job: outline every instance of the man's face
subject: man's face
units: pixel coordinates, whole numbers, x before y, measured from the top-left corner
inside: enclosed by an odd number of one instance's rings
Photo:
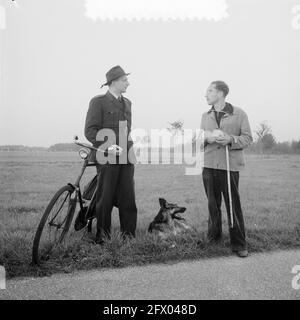
[[[113,80],[113,84],[116,90],[121,93],[125,93],[127,89],[127,88],[129,85],[128,79],[126,75],[123,76],[114,81]]]
[[[215,84],[211,84],[208,88],[205,96],[207,100],[208,105],[213,105],[217,103],[223,96],[223,93],[220,91],[216,89]]]

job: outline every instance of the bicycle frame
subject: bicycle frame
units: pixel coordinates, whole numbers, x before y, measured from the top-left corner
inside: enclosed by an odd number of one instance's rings
[[[84,211],[83,203],[82,192],[81,194],[80,183],[81,179],[84,173],[86,168],[92,166],[97,166],[97,163],[94,162],[90,163],[89,160],[89,156],[85,159],[84,160],[83,165],[79,174],[74,184],[68,183],[74,188],[75,192],[75,197],[78,197],[78,201],[80,206],[80,210]],[[97,151],[104,152],[103,150],[95,148],[95,147],[84,144],[77,141],[77,136],[75,136],[74,143],[77,145],[93,150]],[[93,194],[86,212],[86,217],[89,217],[89,214],[91,209],[91,205],[95,199],[97,190],[97,188],[96,188]],[[93,218],[89,218],[88,220],[92,219]]]

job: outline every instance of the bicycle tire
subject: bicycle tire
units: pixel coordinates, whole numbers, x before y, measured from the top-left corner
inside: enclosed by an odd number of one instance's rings
[[[57,191],[50,201],[46,208],[40,221],[33,241],[32,259],[33,264],[40,264],[41,260],[47,260],[54,248],[62,242],[66,235],[69,230],[74,214],[76,206],[77,198],[77,194],[75,194],[75,198],[72,199],[71,197],[75,189],[72,185],[65,185]],[[61,198],[63,194],[66,194],[62,204],[60,207],[58,212],[54,214],[54,215],[48,224],[48,229],[54,227],[52,230],[55,234],[55,227],[58,230],[61,229],[59,236],[50,243],[42,244],[41,238],[44,232],[46,232],[46,226],[47,222],[52,210]],[[63,220],[59,222],[55,221],[56,223],[52,222],[60,215],[61,217],[60,212],[65,203],[66,205],[66,211],[63,216],[62,214]],[[50,247],[47,250],[42,247],[47,245]],[[49,232],[49,237],[52,231],[48,230]]]

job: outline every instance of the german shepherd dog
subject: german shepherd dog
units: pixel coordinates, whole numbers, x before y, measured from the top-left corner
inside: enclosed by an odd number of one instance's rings
[[[186,224],[185,219],[180,216],[180,213],[186,212],[186,208],[178,206],[177,204],[169,203],[163,198],[159,198],[160,209],[158,213],[150,224],[148,228],[148,232],[157,234],[161,239],[166,239],[172,235],[176,235],[182,232],[187,230],[191,230],[190,226]]]

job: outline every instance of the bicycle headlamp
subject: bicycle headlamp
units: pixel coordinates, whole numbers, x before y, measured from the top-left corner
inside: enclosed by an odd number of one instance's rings
[[[83,148],[79,150],[79,154],[82,159],[86,159],[88,157],[89,153],[89,151],[85,149],[84,150]]]

